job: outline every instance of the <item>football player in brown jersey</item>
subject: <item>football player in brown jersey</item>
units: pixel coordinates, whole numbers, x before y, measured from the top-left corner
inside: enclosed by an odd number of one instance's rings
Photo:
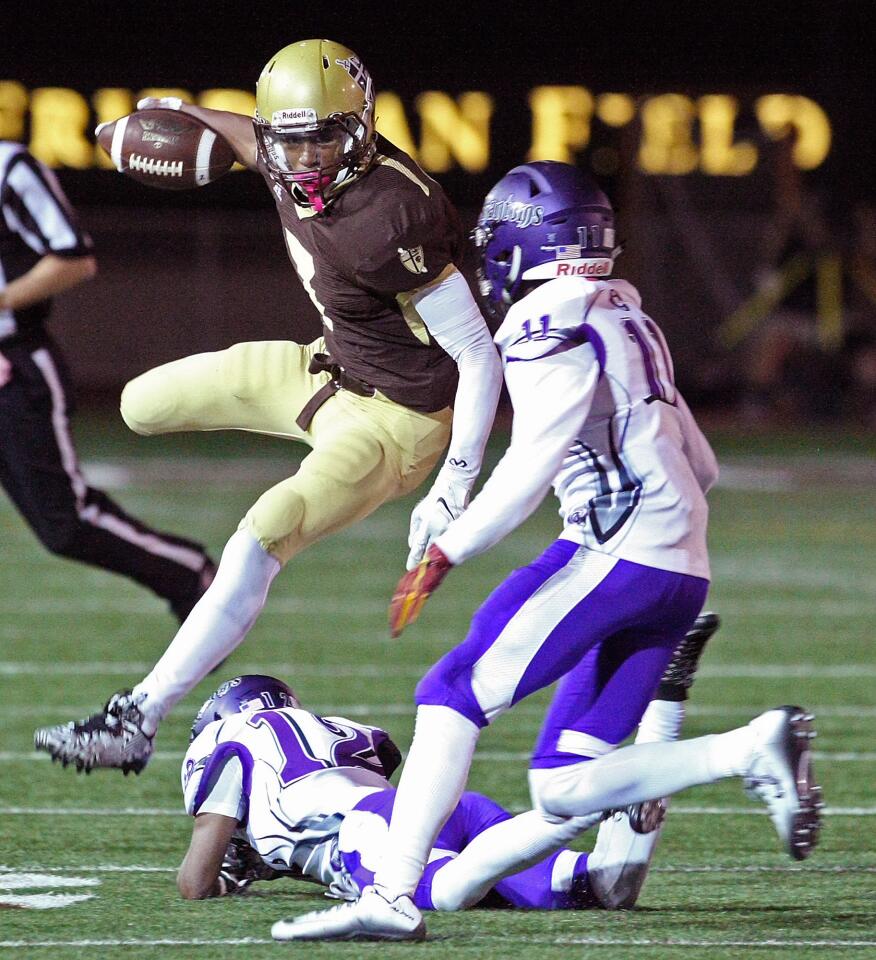
[[[120,402],[123,418],[134,431],[146,435],[189,430],[239,429],[299,440],[312,447],[297,472],[260,496],[227,543],[215,579],[149,675],[131,691],[113,695],[102,711],[85,720],[36,730],[35,745],[80,770],[109,766],[139,772],[148,761],[159,722],[171,707],[241,643],[263,607],[271,583],[284,564],[314,541],[364,518],[383,503],[416,490],[447,450],[433,487],[412,514],[408,568],[418,563],[426,548],[464,508],[481,464],[501,385],[501,367],[486,324],[457,265],[462,237],[458,217],[442,190],[411,158],[375,133],[373,81],[356,53],[332,41],[308,40],[284,47],[266,64],[257,85],[255,118],[183,104],[179,100],[143,101],[138,105],[177,108],[204,120],[231,144],[240,163],[262,174],[275,199],[289,256],[323,321],[323,337],[306,346],[288,341],[240,343],[225,351],[195,355],[153,369],[126,385]]]

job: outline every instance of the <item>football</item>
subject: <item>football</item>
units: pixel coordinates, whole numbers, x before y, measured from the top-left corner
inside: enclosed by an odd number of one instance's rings
[[[185,190],[206,185],[230,171],[235,159],[232,148],[219,134],[197,118],[180,111],[164,108],[150,108],[136,111],[113,122],[100,125],[96,131],[97,142],[109,154],[117,170],[141,182],[160,189]]]

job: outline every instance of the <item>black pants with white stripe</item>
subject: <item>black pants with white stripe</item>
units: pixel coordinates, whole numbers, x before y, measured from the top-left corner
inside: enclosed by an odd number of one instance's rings
[[[0,389],[0,483],[41,542],[53,553],[130,577],[168,601],[176,614],[183,618],[201,591],[202,571],[209,560],[201,544],[151,529],[128,514],[102,491],[89,487],[81,474],[67,420],[72,408],[70,379],[58,350],[50,341],[37,346],[0,347],[12,366],[12,379]]]

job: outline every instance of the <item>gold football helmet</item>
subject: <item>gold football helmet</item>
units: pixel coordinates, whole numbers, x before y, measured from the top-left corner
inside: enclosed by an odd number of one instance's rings
[[[258,80],[254,124],[259,152],[273,180],[288,191],[296,203],[322,211],[333,196],[367,169],[375,153],[374,94],[371,76],[356,54],[346,47],[332,41],[316,39],[294,43],[283,48],[269,60]]]

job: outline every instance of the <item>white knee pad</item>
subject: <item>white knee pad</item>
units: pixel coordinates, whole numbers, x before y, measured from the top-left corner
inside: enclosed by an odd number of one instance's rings
[[[591,791],[591,783],[593,779],[590,761],[582,762],[554,768],[535,768],[529,770],[529,781],[531,798],[534,807],[547,817],[553,817],[558,821],[565,818],[582,816],[594,812],[595,808],[582,801]]]

